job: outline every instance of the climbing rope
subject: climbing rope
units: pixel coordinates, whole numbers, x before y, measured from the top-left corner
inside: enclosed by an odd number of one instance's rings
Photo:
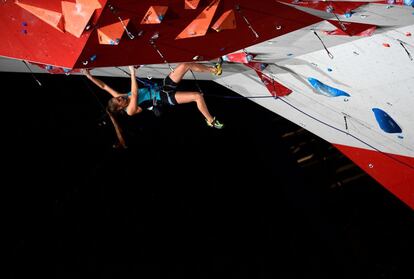
[[[167,64],[170,69],[171,72],[174,72],[174,70],[159,49],[155,43],[155,39],[156,41],[159,37],[159,33],[157,31],[151,38],[149,42],[150,44],[158,54],[163,60],[165,64]]]
[[[119,15],[117,15],[118,12],[116,8],[111,4],[109,4],[108,7],[110,11],[114,14],[114,16],[118,18],[118,19],[121,23],[123,27],[123,28],[127,34],[130,39],[133,40],[135,37],[127,28],[124,23],[122,19]]]
[[[319,119],[300,109],[286,100],[286,99],[281,97],[270,95],[245,96],[238,96],[211,94],[206,95],[206,97],[213,97],[225,99],[249,99],[270,98],[284,102],[287,105],[310,118],[332,129],[350,136],[356,140],[378,152],[383,155],[397,162],[398,163],[408,167],[414,170],[414,167],[407,163],[396,158],[391,155],[384,152],[367,142],[356,136],[350,133],[348,129],[348,123],[346,115],[344,115],[345,130],[343,130],[325,122],[325,121]],[[193,73],[194,80],[198,83],[198,82]],[[269,78],[274,81],[273,77],[266,76]],[[257,70],[260,72],[265,75],[261,70]]]

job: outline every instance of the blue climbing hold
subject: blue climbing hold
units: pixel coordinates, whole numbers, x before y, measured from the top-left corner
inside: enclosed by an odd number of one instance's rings
[[[413,6],[414,4],[414,0],[404,0],[403,3],[404,1],[404,5],[409,6]]]
[[[90,61],[94,62],[92,61],[96,60],[97,55],[93,55],[90,57]]]
[[[314,78],[308,78],[308,80],[312,87],[319,92],[319,93],[328,97],[335,97],[344,96],[349,97],[351,96],[347,93],[343,91],[327,85]]]
[[[264,63],[260,63],[260,70],[264,71],[263,70],[269,65],[265,63]]]
[[[386,112],[381,109],[377,108],[373,108],[372,110],[374,113],[377,122],[382,130],[388,133],[400,133],[403,131],[402,130],[397,123],[393,120],[391,116],[389,116]]]

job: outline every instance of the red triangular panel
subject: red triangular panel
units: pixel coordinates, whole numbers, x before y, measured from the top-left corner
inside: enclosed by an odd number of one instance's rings
[[[352,13],[352,11],[360,7],[361,6],[369,4],[369,2],[345,1],[316,1],[310,0],[312,1],[299,1],[293,4],[295,5],[309,8],[323,11],[328,12],[332,9],[332,12],[336,14],[342,15]],[[292,0],[278,0],[281,2],[292,4]]]
[[[408,205],[414,209],[414,158],[400,155],[382,153],[374,150],[370,150],[354,147],[336,144],[333,145],[337,148],[366,172],[372,176],[391,192]]]
[[[370,36],[374,33],[376,29],[376,25],[358,23],[346,22],[341,21],[346,29],[344,30],[340,23],[337,21],[332,20],[328,20],[331,24],[337,27],[337,29],[332,31],[328,31],[324,33],[331,35],[338,35],[359,36]]]
[[[262,72],[265,66],[264,65],[266,64],[254,62],[250,62],[246,64],[245,65],[255,70],[257,74],[271,94],[272,96],[277,97],[283,97],[288,95],[293,92],[292,91],[292,90],[284,86],[276,81],[271,77]]]

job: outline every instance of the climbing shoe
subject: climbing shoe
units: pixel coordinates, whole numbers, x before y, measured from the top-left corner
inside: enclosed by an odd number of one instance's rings
[[[206,122],[209,127],[212,127],[218,129],[222,129],[224,126],[225,125],[220,122],[214,117],[212,122],[208,122],[206,118]]]
[[[213,74],[217,76],[220,76],[222,73],[222,63],[216,63],[214,67],[215,68],[215,72]]]

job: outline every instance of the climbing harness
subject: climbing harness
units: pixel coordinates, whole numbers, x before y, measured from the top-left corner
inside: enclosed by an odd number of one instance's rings
[[[160,91],[158,84],[151,82],[146,82],[143,80],[135,76],[136,80],[144,85],[144,86],[149,88],[150,96],[150,98],[152,102],[152,106],[147,109],[153,111],[156,116],[160,116],[161,114],[161,107],[160,109],[161,104],[157,101],[156,96],[156,92],[159,91]],[[128,76],[130,76],[130,74],[126,71],[123,69],[119,67],[114,67],[118,69]],[[148,77],[147,77],[149,81],[150,79],[151,81],[152,77]]]

